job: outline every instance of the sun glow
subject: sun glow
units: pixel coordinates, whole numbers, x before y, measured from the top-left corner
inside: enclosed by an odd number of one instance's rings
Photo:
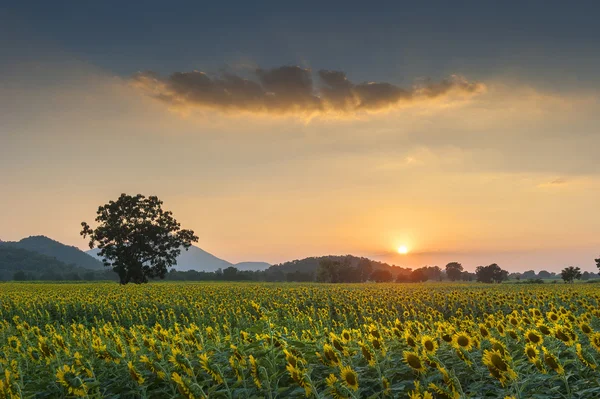
[[[403,254],[407,254],[408,252],[408,248],[406,246],[402,245],[403,246],[398,247],[398,253]]]

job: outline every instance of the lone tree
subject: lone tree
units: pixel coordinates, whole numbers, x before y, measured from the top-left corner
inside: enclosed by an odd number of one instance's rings
[[[456,262],[452,262],[447,264],[445,268],[447,277],[452,281],[455,281],[460,279],[463,271],[463,267],[460,263]]]
[[[600,263],[600,258],[596,259],[595,258],[596,265],[599,270],[600,270]],[[599,272],[598,274],[600,274],[600,271]]]
[[[110,267],[118,274],[121,284],[132,282],[138,284],[147,282],[149,278],[164,278],[169,268],[175,264],[182,247],[187,250],[198,238],[192,230],[185,230],[180,228],[180,224],[174,219],[171,212],[162,209],[163,202],[155,196],[146,197],[140,194],[133,196],[122,194],[117,201],[112,201],[98,208],[96,220],[98,225],[94,230],[85,222],[81,222],[82,228],[81,235],[85,238],[89,237],[89,246],[92,250],[96,245],[100,250],[98,254],[102,259],[105,266]]]
[[[575,279],[579,279],[583,276],[579,267],[577,267],[570,266],[565,268],[561,271],[561,276],[565,283],[573,283]]]
[[[508,278],[508,271],[501,269],[496,263],[486,266],[478,266],[475,272],[477,281],[487,283],[492,283],[496,282],[499,283]]]

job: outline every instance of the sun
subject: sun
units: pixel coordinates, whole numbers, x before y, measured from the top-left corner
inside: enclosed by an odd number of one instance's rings
[[[406,246],[402,245],[403,246],[398,247],[398,253],[403,254],[407,254],[408,252],[408,248]]]

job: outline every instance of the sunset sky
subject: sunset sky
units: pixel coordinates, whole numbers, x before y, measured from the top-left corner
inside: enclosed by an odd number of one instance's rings
[[[158,195],[184,227],[193,229],[200,238],[198,246],[226,260],[279,262],[309,256],[350,253],[410,267],[461,261],[467,270],[495,262],[509,271],[558,270],[571,264],[593,272],[600,245],[600,3],[539,1],[471,2],[392,2],[365,10],[365,2],[298,2],[294,3],[216,2],[122,2],[2,1],[0,11],[0,240],[11,240],[41,234],[83,249],[86,243],[79,235],[80,221],[93,221],[98,206],[124,193]],[[407,246],[407,255],[397,253],[400,246]]]

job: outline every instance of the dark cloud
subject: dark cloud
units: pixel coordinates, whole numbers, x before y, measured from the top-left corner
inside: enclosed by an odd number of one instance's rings
[[[283,66],[278,68],[268,69],[256,69],[252,77],[248,78],[225,72],[214,77],[199,71],[174,73],[165,79],[153,72],[139,72],[132,79],[135,86],[144,90],[154,97],[174,106],[195,106],[230,111],[244,111],[254,113],[289,114],[350,114],[362,111],[377,111],[391,108],[411,102],[431,100],[448,94],[453,91],[471,95],[480,91],[486,87],[480,83],[470,82],[460,76],[454,76],[439,82],[424,80],[409,88],[403,88],[386,82],[369,82],[353,84],[342,71],[318,70],[318,84],[314,84],[312,71],[295,66]]]

